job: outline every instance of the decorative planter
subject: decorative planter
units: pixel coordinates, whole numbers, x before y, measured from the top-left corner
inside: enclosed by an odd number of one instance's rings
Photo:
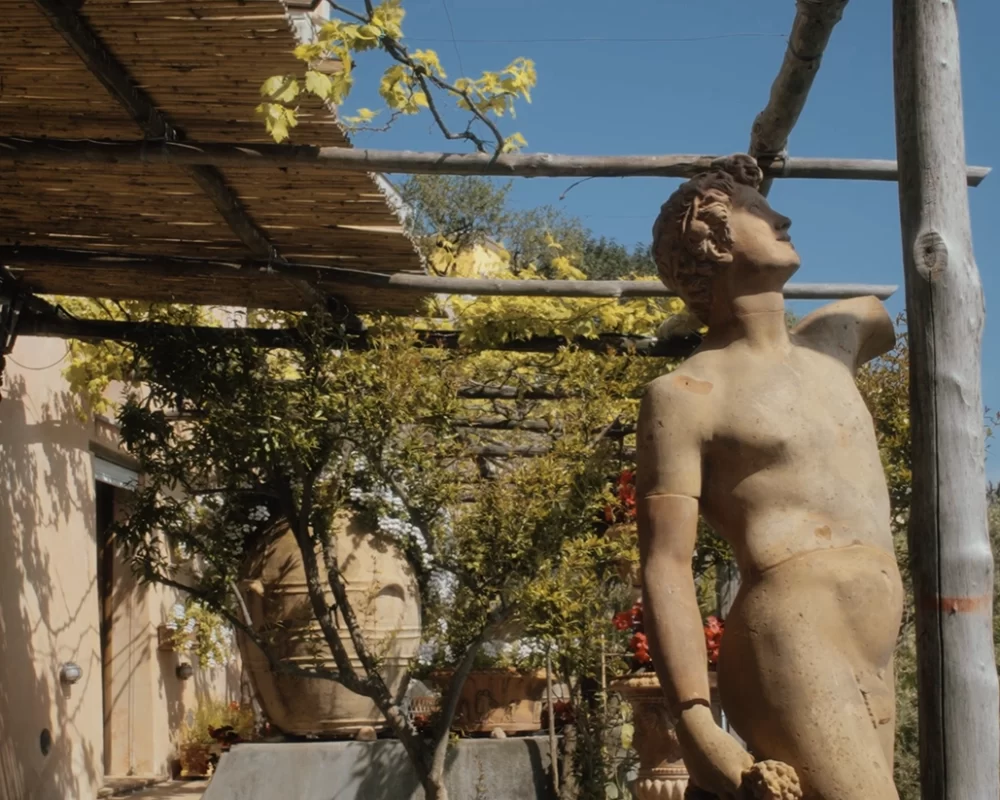
[[[398,690],[421,639],[419,594],[411,567],[390,542],[358,524],[350,514],[338,514],[333,524],[337,562],[365,641],[381,660],[382,674],[391,692]],[[317,666],[337,669],[312,609],[298,546],[288,525],[279,526],[245,566],[242,588],[255,631],[266,641],[280,660],[302,667]],[[333,681],[272,673],[267,657],[246,636],[237,634],[237,642],[263,711],[270,722],[286,733],[298,735],[352,736],[363,728],[383,729],[386,722],[373,702]],[[345,624],[338,618],[338,631],[355,668],[362,671]],[[335,605],[321,557],[317,558],[328,605]]]
[[[634,733],[632,746],[639,756],[640,766],[635,786],[635,790],[638,800],[683,800],[688,781],[688,772],[683,762],[676,732],[670,720],[665,698],[655,673],[643,673],[622,678],[609,684],[609,689],[619,694],[631,705],[633,712]]]
[[[471,672],[462,688],[456,712],[451,729],[465,733],[491,733],[497,728],[508,734],[540,731],[543,700],[546,689],[546,674],[543,669],[530,673],[520,673],[513,670],[496,669]],[[442,692],[446,691],[453,674],[443,672],[431,675],[430,679]]]
[[[211,776],[213,758],[212,745],[203,743],[189,743],[180,745],[179,751],[180,773],[181,778],[202,778]]]

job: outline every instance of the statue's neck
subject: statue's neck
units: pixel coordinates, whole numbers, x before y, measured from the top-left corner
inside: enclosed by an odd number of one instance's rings
[[[743,341],[755,349],[770,350],[784,350],[789,346],[790,340],[787,328],[783,293],[779,290],[740,295],[713,304],[713,312],[709,321],[709,338],[720,343]]]

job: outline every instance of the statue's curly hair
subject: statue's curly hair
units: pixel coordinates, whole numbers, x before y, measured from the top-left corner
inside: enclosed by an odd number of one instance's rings
[[[711,300],[711,283],[720,261],[732,245],[729,223],[733,195],[738,183],[758,189],[762,180],[762,171],[752,157],[743,153],[714,161],[709,171],[697,175],[680,186],[663,205],[653,228],[653,257],[663,283],[683,299],[691,312],[703,322],[707,321]]]

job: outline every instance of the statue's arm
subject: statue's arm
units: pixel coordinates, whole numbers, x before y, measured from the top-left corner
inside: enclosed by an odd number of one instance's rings
[[[705,641],[691,563],[696,541],[701,487],[701,449],[707,427],[710,404],[703,395],[691,394],[667,376],[651,384],[641,404],[637,432],[637,512],[644,601],[643,618],[653,661],[677,729],[688,768],[699,787],[721,793],[735,791],[753,760],[734,739],[717,726],[711,714]]]
[[[895,332],[892,320],[881,301],[872,295],[838,301],[817,309],[798,322],[791,332],[813,346],[838,358],[853,370],[892,349],[895,345]]]
[[[640,407],[637,446],[637,517],[644,595],[644,620],[653,658],[674,717],[684,709],[696,704],[709,705],[706,649],[691,564],[696,541],[701,483],[700,414],[696,406],[667,383],[669,378],[651,384]]]

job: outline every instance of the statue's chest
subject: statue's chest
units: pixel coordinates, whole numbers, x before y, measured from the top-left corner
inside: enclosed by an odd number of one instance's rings
[[[715,428],[715,444],[729,454],[735,450],[749,457],[772,459],[791,459],[808,453],[814,456],[824,448],[842,448],[867,444],[874,440],[871,418],[858,392],[851,373],[842,363],[818,353],[800,351],[781,362],[766,362],[751,364],[727,377],[726,394]]]

